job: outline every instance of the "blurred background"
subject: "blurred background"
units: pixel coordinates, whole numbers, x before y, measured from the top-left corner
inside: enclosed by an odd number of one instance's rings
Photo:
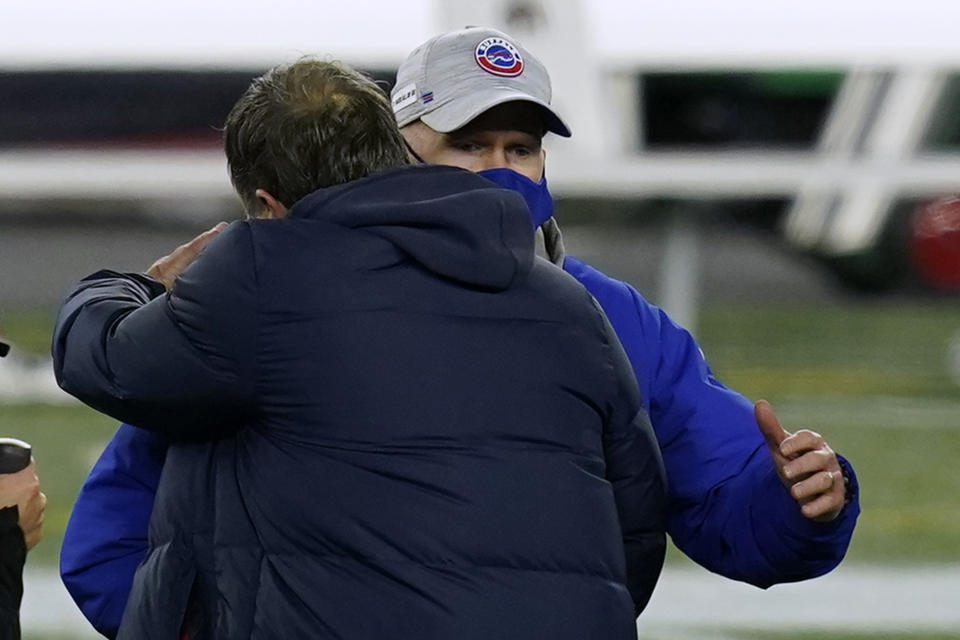
[[[368,72],[389,91],[396,67],[411,49],[439,31],[471,24],[499,26],[538,54],[552,73],[555,105],[574,131],[573,139],[546,139],[548,174],[569,253],[633,285],[696,335],[719,379],[753,399],[768,398],[788,428],[814,428],[854,463],[861,481],[863,513],[845,564],[825,579],[763,591],[714,577],[674,552],[640,628],[644,638],[960,638],[960,244],[960,3],[944,0],[827,2],[562,0],[274,2],[167,0],[163,3],[34,1],[0,8],[0,323],[14,350],[0,365],[0,434],[32,441],[48,502],[45,539],[29,558],[23,620],[26,639],[96,638],[76,612],[55,576],[60,539],[79,485],[117,426],[57,390],[47,357],[53,311],[70,284],[101,267],[138,271],[216,222],[242,216],[227,176],[218,127],[250,80],[271,66],[309,53],[343,60]]]

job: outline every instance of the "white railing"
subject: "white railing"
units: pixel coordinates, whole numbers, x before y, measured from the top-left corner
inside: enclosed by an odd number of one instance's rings
[[[334,40],[356,55],[352,62],[390,59],[399,64],[401,38],[414,47],[429,33],[470,24],[494,24],[514,34],[545,61],[554,79],[555,103],[574,129],[573,140],[551,140],[548,150],[548,177],[557,195],[639,198],[653,196],[705,198],[782,195],[793,199],[783,233],[798,246],[838,254],[860,251],[874,243],[896,198],[960,192],[960,155],[919,153],[918,146],[949,74],[960,72],[960,42],[953,33],[960,20],[960,2],[914,1],[910,3],[810,0],[804,3],[772,3],[760,0],[678,0],[668,3],[488,0],[423,0],[402,38],[391,30],[389,44],[364,53],[362,20],[356,21],[354,38],[341,29]],[[799,66],[844,70],[846,77],[815,148],[808,152],[755,151],[741,152],[668,153],[643,151],[638,97],[644,72],[705,69],[778,70]],[[221,152],[70,151],[0,153],[0,191],[6,199],[82,198],[101,199],[227,198],[232,195]],[[220,42],[220,54],[207,56],[217,67],[247,57],[226,55],[230,43]],[[312,32],[299,29],[296,37],[302,52],[321,51],[323,45],[310,46]],[[285,45],[274,41],[268,48],[249,50],[265,62]],[[695,238],[674,238],[674,244],[695,253]],[[238,28],[230,36],[248,48],[250,38]],[[156,48],[140,47],[142,55],[159,60]],[[13,57],[15,68],[31,66],[21,55]],[[181,62],[197,61],[207,54],[197,50]],[[675,233],[695,233],[681,224]]]

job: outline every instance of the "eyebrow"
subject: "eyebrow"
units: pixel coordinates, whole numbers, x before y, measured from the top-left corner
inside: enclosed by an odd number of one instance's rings
[[[457,130],[443,134],[445,140],[459,140],[471,138],[485,133],[489,133],[495,131],[500,131],[513,133],[517,133],[528,136],[534,140],[536,144],[541,145],[543,136],[531,131],[527,131],[518,129],[512,129],[496,130],[484,129],[471,131],[467,130]]]

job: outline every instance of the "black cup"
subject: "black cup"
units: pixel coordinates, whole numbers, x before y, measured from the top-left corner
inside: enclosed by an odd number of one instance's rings
[[[0,474],[6,474],[15,473],[27,467],[30,463],[32,451],[31,445],[18,439],[10,438],[0,438]]]

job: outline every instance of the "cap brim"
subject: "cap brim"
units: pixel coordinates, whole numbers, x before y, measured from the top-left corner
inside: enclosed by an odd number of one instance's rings
[[[571,137],[571,132],[567,125],[548,104],[523,92],[505,91],[490,95],[489,91],[480,96],[468,96],[437,107],[433,110],[420,116],[420,120],[432,129],[441,133],[448,133],[461,128],[486,111],[494,107],[508,102],[521,101],[533,103],[541,107],[545,126],[547,130],[563,137]]]

